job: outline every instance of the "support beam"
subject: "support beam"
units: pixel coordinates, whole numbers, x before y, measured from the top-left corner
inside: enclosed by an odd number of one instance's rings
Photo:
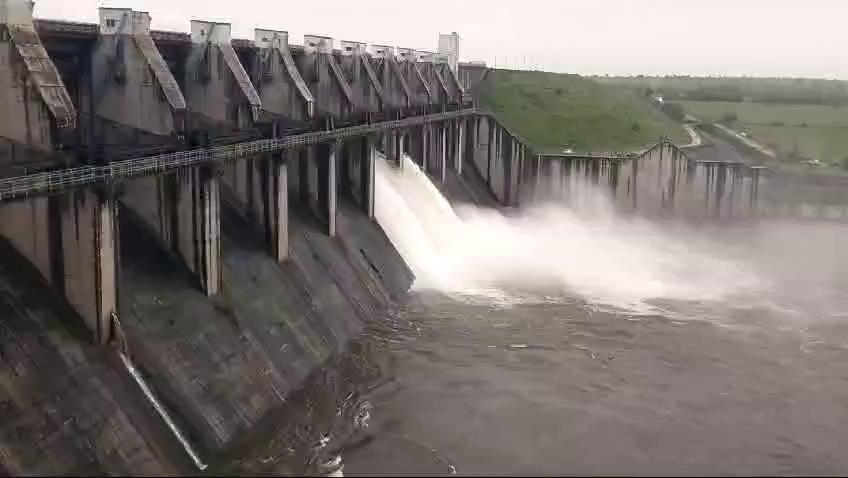
[[[402,168],[403,166],[403,155],[405,151],[405,130],[401,129],[396,132],[396,149],[397,153],[396,158],[399,167]]]
[[[279,263],[289,258],[288,211],[288,165],[282,153],[275,153],[270,159],[267,164],[268,171],[266,177],[266,201],[265,214],[266,234],[272,256]]]
[[[32,2],[25,0],[2,0],[0,4],[0,86],[0,104],[2,111],[0,122],[0,163],[30,162],[45,159],[61,143],[60,130],[70,133],[76,128],[77,112],[60,74],[44,47],[34,27],[32,15]]]
[[[304,43],[303,54],[299,59],[300,70],[304,76],[311,79],[307,85],[315,96],[319,116],[331,118],[342,118],[347,116],[354,106],[353,94],[345,77],[333,54],[333,38],[319,35],[304,35]]]
[[[206,166],[184,171],[175,178],[176,193],[175,216],[177,227],[174,244],[177,251],[198,279],[202,290],[210,297],[220,291],[221,277],[220,206],[220,181],[217,168]]]
[[[363,209],[369,219],[374,219],[375,195],[375,172],[376,150],[374,138],[370,136],[362,137],[361,144],[361,159],[360,166],[361,170],[360,177],[360,186]]]
[[[427,174],[430,162],[429,159],[429,153],[430,155],[432,150],[430,140],[431,133],[431,129],[429,125],[426,124],[421,126],[421,132],[422,154],[421,153],[422,171]]]
[[[352,41],[341,41],[341,49],[338,60],[339,65],[349,83],[353,98],[354,104],[358,113],[378,113],[385,102],[385,95],[376,73],[371,66],[366,50],[367,46],[365,43]]]
[[[447,159],[448,148],[447,150],[447,124],[443,122],[438,127],[440,134],[440,169],[439,173],[441,182],[443,185],[446,181]]]
[[[458,119],[457,122],[456,164],[456,171],[458,175],[462,176],[463,160],[463,156],[465,152],[465,124],[466,124],[464,119]]]
[[[335,237],[336,233],[337,205],[337,171],[338,153],[340,146],[337,142],[329,148],[329,153],[327,157],[328,164],[327,167],[327,212],[328,233],[330,237]]]
[[[72,193],[73,204],[68,204],[62,215],[62,240],[64,264],[64,295],[73,308],[80,314],[88,326],[93,332],[98,343],[105,344],[112,339],[112,316],[118,312],[117,303],[117,211],[115,199],[107,193],[98,194],[90,191]]]
[[[257,121],[262,110],[262,102],[231,43],[231,24],[196,20],[191,20],[191,33],[192,47],[186,59],[185,70],[185,95],[190,111],[191,128],[195,130],[200,129],[206,134],[208,129],[221,128],[225,131],[237,130],[250,128]]]
[[[496,147],[495,142],[496,138],[495,131],[492,124],[492,120],[487,120],[487,131],[488,135],[487,150],[487,160],[486,177],[486,181],[491,189],[491,173]]]
[[[287,118],[291,120],[302,121],[310,119],[314,116],[314,99],[295,64],[288,45],[288,32],[263,29],[254,29],[258,60],[258,71],[254,81],[260,97],[263,111],[263,120],[267,121],[269,114]]]
[[[162,240],[164,246],[173,251],[196,278],[201,289],[208,295],[214,295],[220,290],[221,278],[220,205],[220,184],[219,171],[215,166],[202,166],[180,170],[175,174],[141,178],[126,182],[121,202],[132,210],[147,228]]]
[[[3,204],[0,208],[0,232],[39,272],[48,284],[69,304],[90,330],[96,342],[104,344],[112,339],[112,320],[118,310],[117,275],[118,247],[117,214],[116,200],[110,191],[98,191],[88,189],[73,191],[60,196],[33,199],[29,201]]]
[[[93,93],[97,115],[129,132],[145,132],[147,142],[163,142],[183,133],[186,108],[186,101],[177,82],[150,35],[150,14],[123,8],[99,8],[100,35],[92,54],[92,75],[96,89]],[[120,136],[113,138],[101,138],[108,143],[119,140]]]

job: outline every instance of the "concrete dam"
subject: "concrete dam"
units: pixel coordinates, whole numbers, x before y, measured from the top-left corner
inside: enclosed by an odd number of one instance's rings
[[[473,102],[470,91],[485,74],[476,67],[452,67],[439,53],[343,41],[339,50],[330,36],[306,35],[302,46],[290,45],[287,32],[257,29],[253,40],[232,39],[229,24],[192,20],[189,33],[151,30],[149,14],[120,8],[101,8],[99,25],[33,19],[30,2],[11,0],[0,5],[0,250],[0,474],[195,474],[201,471],[241,473],[283,470],[284,443],[268,458],[245,459],[283,435],[278,417],[296,391],[371,321],[400,302],[416,279],[415,259],[404,245],[434,226],[410,222],[401,207],[435,207],[434,217],[448,220],[450,203],[469,203],[509,211],[538,201],[579,201],[586,190],[604,190],[623,211],[706,219],[795,215],[842,220],[848,218],[845,205],[828,199],[790,205],[768,195],[781,181],[756,167],[702,160],[666,140],[632,158],[565,157],[534,153],[529,145]]]

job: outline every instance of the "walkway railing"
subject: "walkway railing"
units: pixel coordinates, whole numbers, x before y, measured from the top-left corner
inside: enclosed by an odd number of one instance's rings
[[[458,118],[478,114],[474,108],[407,118],[398,120],[304,133],[280,138],[259,140],[228,145],[184,151],[118,161],[103,166],[84,166],[0,179],[0,202],[21,199],[36,195],[47,194],[74,187],[106,183],[114,180],[165,173],[176,169],[231,160],[326,142],[338,141],[349,138]]]

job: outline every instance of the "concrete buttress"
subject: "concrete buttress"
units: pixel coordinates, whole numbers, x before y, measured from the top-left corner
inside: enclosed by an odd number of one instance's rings
[[[116,202],[109,192],[90,190],[78,190],[62,195],[34,199],[29,201],[9,203],[0,206],[0,232],[40,273],[44,279],[74,309],[99,343],[107,343],[112,337],[112,318],[117,312],[117,213]]]
[[[263,29],[255,29],[255,44],[258,49],[257,59],[259,66],[253,70],[256,72],[254,80],[260,97],[263,110],[262,120],[267,122],[281,120],[283,124],[298,124],[311,120],[315,112],[315,99],[297,68],[289,48],[287,32]]]
[[[466,135],[465,131],[466,127],[466,121],[463,119],[457,119],[457,137],[455,163],[457,174],[461,175],[463,167],[463,157],[466,151]]]
[[[422,75],[415,50],[407,48],[398,48],[398,60],[401,71],[410,91],[410,107],[423,111],[427,111],[428,107],[432,102],[432,93],[428,84]]]
[[[161,238],[165,246],[179,256],[184,264],[194,275],[201,289],[208,295],[214,295],[219,291],[221,282],[220,207],[220,186],[219,169],[214,166],[200,166],[179,170],[176,174],[142,178],[127,182],[124,188],[123,203],[138,216],[148,229]]]
[[[410,89],[397,60],[394,47],[379,45],[374,45],[372,59],[374,68],[378,75],[384,90],[387,104],[383,110],[390,115],[404,115],[412,100],[412,95]]]
[[[186,61],[185,93],[190,113],[189,118],[189,126],[192,133],[199,133],[202,128],[204,135],[213,137],[251,128],[259,119],[262,111],[262,103],[260,98],[231,43],[231,24],[192,20],[191,25],[191,38],[192,46]]]
[[[328,121],[346,120],[354,108],[354,100],[352,91],[333,53],[333,38],[314,35],[304,35],[304,52],[299,59],[300,70],[310,89],[315,96],[317,116]]]
[[[61,139],[60,132],[73,130],[77,123],[77,112],[58,70],[48,55],[33,25],[31,2],[24,0],[4,0],[0,5],[0,107],[4,120],[0,121],[0,168],[6,168],[12,165],[44,160],[60,146]]]
[[[359,116],[375,114],[381,112],[386,101],[383,88],[372,66],[371,61],[367,52],[365,43],[349,41],[341,41],[341,53],[338,56],[338,62],[345,78],[350,86],[354,107],[354,111]]]
[[[150,17],[148,13],[119,8],[100,8],[100,34],[92,54],[93,104],[98,117],[101,121],[99,139],[107,159],[114,149],[111,145],[123,143],[148,144],[168,143],[181,144],[185,133],[186,101],[177,82],[150,35]]]
[[[371,136],[362,137],[361,169],[362,168],[360,175],[361,197],[363,209],[369,219],[374,219],[375,197],[375,161],[377,160],[375,142],[375,138]]]

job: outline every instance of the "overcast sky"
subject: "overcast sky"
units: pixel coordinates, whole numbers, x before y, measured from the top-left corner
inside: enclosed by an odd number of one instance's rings
[[[36,17],[96,22],[98,6],[128,7],[150,12],[155,29],[188,31],[190,18],[231,22],[234,37],[252,38],[254,26],[290,31],[291,43],[301,43],[304,33],[323,34],[333,38],[432,50],[436,48],[438,33],[458,32],[462,38],[460,58],[516,68],[532,68],[583,74],[680,74],[819,77],[848,79],[848,44],[845,33],[848,22],[848,0],[419,0],[415,1],[365,0],[350,1],[324,0],[36,0]]]

